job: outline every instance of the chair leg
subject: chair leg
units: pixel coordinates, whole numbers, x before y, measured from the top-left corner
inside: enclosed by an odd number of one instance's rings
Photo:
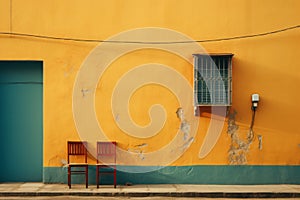
[[[72,167],[68,166],[68,185],[70,190],[71,188],[71,169],[70,168]]]
[[[114,168],[114,188],[116,188],[116,168]]]
[[[88,166],[85,167],[86,171],[85,169],[86,182],[86,188],[88,188]]]
[[[97,164],[96,169],[96,180],[97,188],[99,188],[99,167]]]

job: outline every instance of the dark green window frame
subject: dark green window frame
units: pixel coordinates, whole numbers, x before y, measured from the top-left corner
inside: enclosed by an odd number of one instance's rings
[[[232,60],[233,54],[230,53],[226,54],[194,54],[194,102],[195,106],[230,106],[232,102]]]

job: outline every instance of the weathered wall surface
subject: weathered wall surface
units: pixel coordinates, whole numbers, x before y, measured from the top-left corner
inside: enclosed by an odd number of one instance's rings
[[[210,166],[214,177],[223,176],[218,172],[225,171],[230,178],[234,171],[229,164],[248,164],[241,169],[259,178],[259,170],[265,166],[277,173],[283,172],[282,179],[272,179],[272,175],[266,177],[267,183],[295,182],[299,176],[299,170],[288,170],[288,166],[297,168],[300,163],[300,133],[298,112],[300,111],[298,87],[300,81],[299,64],[300,28],[258,37],[222,41],[198,43],[209,53],[233,53],[233,103],[231,109],[236,111],[236,116],[231,115],[229,122],[238,129],[231,129],[231,133],[227,132],[228,124],[226,119],[219,138],[205,157],[198,157],[213,116],[203,110],[200,117],[189,117],[193,112],[193,100],[183,85],[193,86],[193,56],[179,44],[170,44],[174,47],[149,48],[145,43],[133,50],[122,54],[123,50],[134,44],[122,43],[108,44],[97,52],[99,42],[68,41],[63,40],[0,34],[0,60],[43,60],[44,66],[44,154],[44,182],[65,181],[62,169],[66,159],[66,140],[78,140],[86,137],[90,139],[92,152],[95,141],[104,139],[98,132],[99,125],[103,134],[110,140],[116,140],[120,149],[119,156],[131,153],[132,157],[120,157],[118,165],[123,166],[131,166],[132,168],[167,165],[171,167],[162,172],[166,177],[158,180],[153,176],[152,182],[180,182],[176,174],[176,170],[194,177],[192,183],[206,183],[207,178],[198,179],[204,166]],[[296,0],[261,1],[257,0],[251,1],[226,0],[200,1],[193,0],[178,2],[170,0],[160,1],[156,0],[77,1],[0,0],[0,32],[22,33],[63,38],[76,38],[105,40],[124,31],[148,27],[157,27],[172,30],[196,40],[224,38],[262,33],[298,25],[300,20],[300,2]],[[240,142],[246,142],[251,120],[251,104],[250,97],[252,93],[259,93],[261,97],[254,124],[254,138],[242,153],[246,160],[233,161],[229,154],[233,142],[237,146],[243,146]],[[84,106],[74,113],[74,102],[78,99],[82,102],[90,98],[94,105],[90,105],[98,124],[91,125],[91,119],[76,121],[78,113],[85,112]],[[216,178],[214,183],[248,183],[246,174],[235,182]],[[186,117],[181,119],[176,113],[181,106],[181,99],[188,104],[184,110]],[[154,79],[152,83],[142,84],[130,91],[129,99],[126,89],[146,79]],[[100,73],[102,59],[114,56],[117,52],[122,52],[116,57],[107,61],[107,68]],[[151,156],[151,152],[158,152],[175,138],[177,138],[168,151]],[[98,53],[90,63],[90,68],[83,68],[93,50]],[[185,54],[189,54],[184,58],[167,49],[178,49]],[[156,79],[169,80],[170,87],[158,84]],[[114,92],[118,85],[126,90],[114,97]],[[160,38],[146,31],[146,38]],[[131,73],[135,73],[126,81],[118,82]],[[130,179],[130,175],[123,173],[122,180]],[[161,104],[164,110],[151,106]],[[134,124],[126,116],[127,110]],[[89,163],[96,163],[92,155]],[[94,85],[90,85],[92,79],[98,82]],[[171,90],[170,86],[177,88],[176,92]],[[86,77],[81,77],[80,73],[85,73]],[[169,160],[174,154],[178,156]],[[145,70],[136,71],[140,67]],[[194,170],[194,174],[186,168]],[[88,130],[84,134],[81,130]],[[160,72],[164,75],[159,77]]]

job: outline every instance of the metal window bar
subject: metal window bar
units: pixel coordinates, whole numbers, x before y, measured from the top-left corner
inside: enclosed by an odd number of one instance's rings
[[[231,60],[232,54],[228,54],[224,55],[212,56],[210,57],[206,55],[195,56],[195,60],[194,65],[195,63],[194,78],[195,78],[194,85],[195,105],[231,105],[232,87],[232,79]]]

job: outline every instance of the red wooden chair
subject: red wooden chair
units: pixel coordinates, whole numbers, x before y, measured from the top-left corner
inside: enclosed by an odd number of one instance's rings
[[[88,169],[87,156],[87,152],[86,148],[87,142],[77,141],[68,141],[67,147],[68,155],[68,185],[70,189],[71,187],[71,176],[74,175],[83,174],[85,175],[86,187],[87,189],[88,187]],[[80,158],[80,159],[84,159],[84,162],[79,162],[78,164],[77,160]],[[73,161],[74,160],[76,159],[76,162],[70,162],[71,157]],[[73,170],[71,169],[74,168]]]
[[[116,142],[97,142],[97,155],[96,174],[96,180],[97,188],[99,188],[99,184],[101,175],[113,175],[114,181],[114,188],[116,188]]]

